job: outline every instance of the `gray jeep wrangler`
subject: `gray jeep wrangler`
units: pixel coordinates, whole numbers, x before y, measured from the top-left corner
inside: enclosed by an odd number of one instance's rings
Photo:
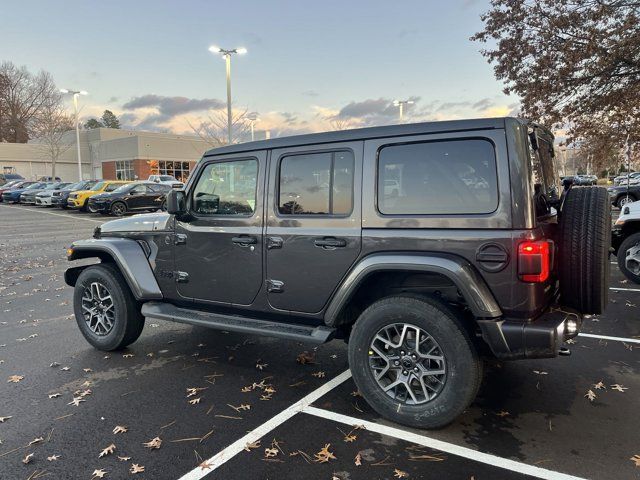
[[[147,214],[111,221],[96,229],[94,238],[75,242],[68,251],[69,260],[97,257],[101,263],[67,269],[66,284],[75,287],[74,310],[80,331],[92,345],[101,350],[121,349],[137,340],[146,318],[175,321],[218,329],[272,336],[319,344],[338,337],[347,340],[350,370],[362,395],[378,413],[394,421],[415,427],[434,428],[450,423],[473,401],[482,379],[482,358],[514,359],[551,357],[568,352],[563,342],[579,333],[583,314],[600,314],[607,303],[610,235],[610,208],[606,189],[576,186],[560,197],[553,161],[553,135],[541,126],[511,117],[390,126],[298,136],[228,146],[208,151],[198,163],[184,188],[167,194],[167,213]]]

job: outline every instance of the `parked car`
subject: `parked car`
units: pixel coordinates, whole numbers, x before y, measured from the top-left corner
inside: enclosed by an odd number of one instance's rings
[[[61,182],[61,178],[57,176],[54,177],[50,176],[42,176],[37,179],[37,180],[43,182]]]
[[[53,194],[60,191],[70,185],[73,185],[69,182],[62,182],[55,184],[51,187],[43,190],[35,194],[35,204],[39,206],[52,206],[52,202]]]
[[[95,195],[89,199],[87,207],[88,211],[95,213],[99,212],[105,214],[110,213],[116,216],[121,216],[128,212],[146,210],[156,210],[165,208],[165,196],[172,189],[171,185],[148,182],[135,182],[130,184],[122,185],[112,192],[106,192]]]
[[[19,180],[24,180],[24,178],[22,175],[15,173],[4,173],[0,174],[0,186],[3,186],[12,181]]]
[[[607,189],[612,206],[613,205],[619,208],[622,208],[629,203],[637,201],[640,197],[640,185],[632,185],[628,187],[623,184],[622,185],[609,187]]]
[[[364,399],[383,417],[415,427],[440,427],[452,421],[473,401],[482,379],[481,353],[506,360],[547,357],[569,352],[562,342],[579,334],[583,314],[600,314],[607,304],[611,213],[604,187],[571,187],[561,203],[553,161],[553,134],[539,125],[511,117],[389,126],[287,137],[222,147],[208,151],[196,166],[186,190],[171,190],[167,196],[167,212],[142,214],[106,222],[95,230],[92,239],[75,241],[67,251],[69,260],[99,257],[101,264],[71,266],[65,273],[66,283],[74,287],[74,312],[80,331],[95,348],[108,351],[125,347],[139,337],[146,318],[171,320],[230,331],[247,332],[319,344],[336,337],[347,339],[349,363],[353,378]],[[399,181],[398,194],[383,191],[390,178]]]
[[[627,177],[630,184],[634,184],[640,181],[640,172],[631,172],[631,173],[618,176],[613,179],[614,186],[623,185],[627,185]]]
[[[25,204],[36,205],[36,195],[44,191],[55,189],[60,185],[60,182],[45,182],[42,186],[36,189],[31,189],[27,190],[21,194],[20,199],[20,204]]]
[[[22,194],[27,191],[41,188],[45,186],[47,182],[24,182],[17,188],[13,188],[3,192],[2,195],[3,202],[10,203],[19,203]]]
[[[618,266],[622,273],[630,280],[636,283],[640,284],[640,202],[635,202],[624,205],[620,214],[614,225],[612,235],[612,247],[617,259]]]
[[[598,180],[597,176],[591,175],[577,175],[574,179],[574,185],[583,186],[596,185]]]
[[[2,202],[2,193],[5,191],[10,190],[10,189],[18,186],[24,182],[23,180],[12,180],[2,185],[0,185],[0,202]]]
[[[183,185],[183,183],[179,181],[174,177],[169,175],[150,175],[146,181],[151,182],[170,185],[173,188],[181,188]]]
[[[54,206],[65,209],[69,206],[67,204],[69,195],[73,192],[83,190],[89,190],[97,183],[102,180],[86,180],[71,184],[57,191],[52,192],[51,203]]]
[[[103,192],[110,192],[125,184],[132,183],[127,181],[105,180],[97,183],[92,187],[90,189],[75,191],[69,194],[67,202],[67,206],[70,208],[77,209],[81,211],[86,211],[87,209],[89,198]]]

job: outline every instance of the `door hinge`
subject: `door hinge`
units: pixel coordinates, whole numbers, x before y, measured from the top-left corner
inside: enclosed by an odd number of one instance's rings
[[[267,280],[267,291],[270,293],[280,293],[284,292],[284,282],[278,280],[268,279]]]
[[[187,272],[177,271],[174,272],[175,281],[178,283],[188,283],[188,280],[189,276]]]
[[[175,234],[174,237],[174,245],[179,245],[186,244],[187,239],[187,235],[185,234]]]

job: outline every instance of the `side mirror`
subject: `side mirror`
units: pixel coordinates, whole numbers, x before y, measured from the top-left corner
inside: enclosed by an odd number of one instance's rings
[[[186,196],[184,190],[172,190],[167,194],[166,199],[166,206],[168,214],[180,214],[186,212]]]

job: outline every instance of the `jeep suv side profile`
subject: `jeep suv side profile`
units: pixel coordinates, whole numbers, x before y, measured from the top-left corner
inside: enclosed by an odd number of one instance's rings
[[[579,333],[583,314],[601,313],[607,302],[611,213],[605,188],[575,186],[560,198],[558,180],[553,164],[553,135],[541,126],[511,117],[389,126],[299,136],[227,146],[205,152],[183,189],[171,191],[167,197],[167,212],[140,215],[108,222],[97,228],[92,239],[75,241],[67,252],[69,260],[97,257],[101,263],[68,268],[65,282],[74,288],[74,309],[78,326],[89,343],[102,350],[121,349],[138,339],[147,318],[278,337],[319,344],[338,337],[347,340],[350,369],[360,392],[376,411],[394,421],[415,427],[436,428],[451,422],[473,401],[482,379],[482,357],[491,356],[502,359],[545,358],[568,352],[563,342]]]

